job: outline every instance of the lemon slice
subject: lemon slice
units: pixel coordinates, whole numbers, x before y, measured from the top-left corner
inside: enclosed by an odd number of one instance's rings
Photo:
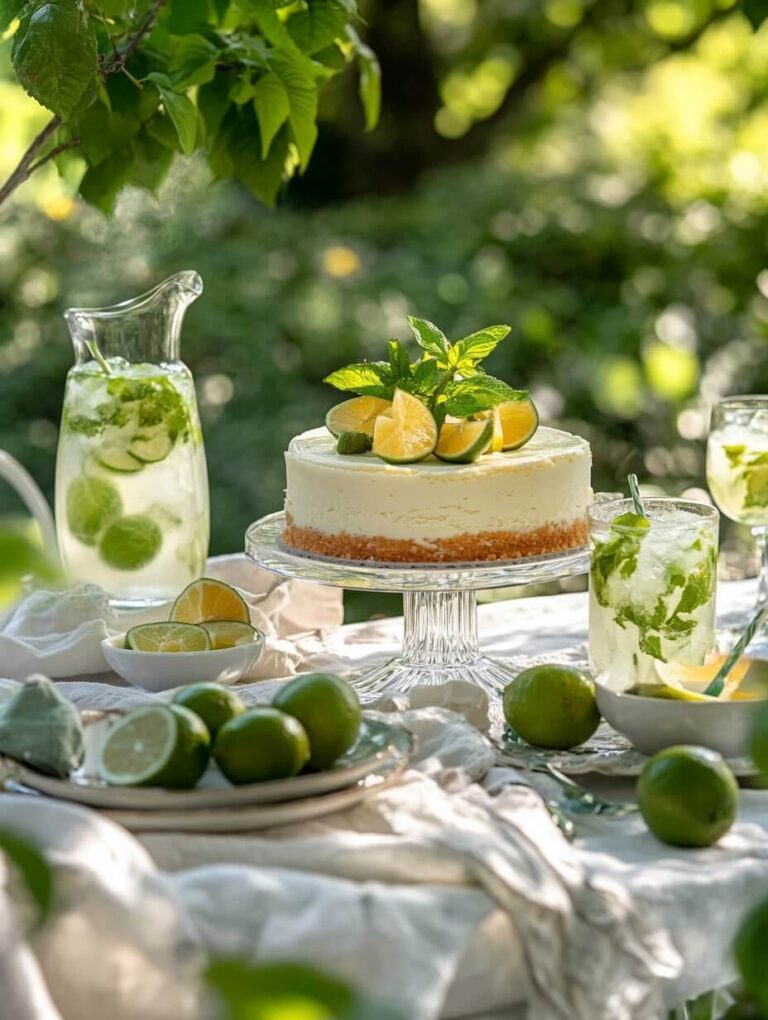
[[[210,621],[201,625],[208,633],[211,640],[211,647],[215,650],[232,647],[255,641],[256,629],[249,624],[238,621]]]
[[[372,436],[376,419],[380,414],[390,408],[391,402],[380,397],[368,396],[359,396],[342,402],[336,405],[327,413],[325,421],[326,426],[333,435],[338,437],[343,433],[349,432],[362,433]]]
[[[223,582],[213,578],[202,578],[193,582],[184,589],[175,602],[170,613],[170,620],[179,623],[199,624],[211,621],[238,621],[244,623],[250,623],[250,613],[246,602],[237,590]]]
[[[492,415],[495,424],[494,431],[494,438],[491,447],[493,451],[518,449],[530,440],[538,428],[539,417],[535,406],[529,396],[519,400],[502,403],[495,408]]]
[[[208,632],[202,627],[194,625],[164,622],[139,625],[129,630],[125,638],[125,648],[136,651],[172,653],[206,651],[211,649],[211,642]]]
[[[416,397],[404,391],[396,389],[390,413],[378,416],[374,425],[372,453],[389,463],[396,464],[405,464],[419,461],[430,455],[434,451],[438,437],[438,429],[434,418],[428,408]]]
[[[469,463],[476,460],[489,449],[494,435],[494,422],[493,417],[478,421],[459,419],[445,421],[441,428],[437,445],[435,449],[435,456],[442,460],[455,463]]]

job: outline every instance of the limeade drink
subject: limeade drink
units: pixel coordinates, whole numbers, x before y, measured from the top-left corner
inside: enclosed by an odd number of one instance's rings
[[[591,553],[589,619],[589,655],[593,674],[615,690],[627,690],[638,685],[664,681],[664,664],[702,664],[715,645],[715,598],[718,538],[718,511],[705,505],[670,499],[644,500],[646,517],[635,514],[631,500],[617,500],[595,505],[590,511]]]
[[[762,412],[763,427],[759,428],[755,419],[749,424],[726,424],[710,432],[708,439],[707,462],[707,479],[710,492],[723,514],[734,521],[753,526],[768,526],[768,417]]]
[[[56,521],[61,561],[70,580],[92,581],[105,589],[117,605],[148,605],[169,599],[203,572],[209,537],[208,489],[205,459],[192,375],[181,362],[161,364],[131,363],[116,356],[99,362],[92,360],[72,369],[68,375],[57,459],[56,486]]]

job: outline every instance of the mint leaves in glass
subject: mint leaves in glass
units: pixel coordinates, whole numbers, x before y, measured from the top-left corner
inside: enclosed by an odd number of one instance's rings
[[[75,345],[76,361],[67,378],[57,460],[56,491],[56,523],[61,560],[69,579],[96,583],[107,591],[115,605],[123,607],[146,606],[170,600],[203,572],[208,549],[209,515],[207,472],[193,379],[188,368],[179,360],[179,334],[184,311],[203,289],[198,274],[184,271],[139,298],[103,309],[71,309],[65,314]]]
[[[641,684],[662,682],[665,664],[702,664],[715,645],[715,604],[719,514],[708,505],[673,499],[643,499],[644,517],[635,513],[631,499],[596,503],[589,512],[591,547],[589,624],[589,650],[592,672],[615,690],[625,690]]]
[[[758,606],[768,601],[768,395],[731,396],[720,401],[713,408],[707,447],[707,480],[711,495],[724,515],[736,522],[750,526],[757,541],[761,555],[761,568],[758,593]]]

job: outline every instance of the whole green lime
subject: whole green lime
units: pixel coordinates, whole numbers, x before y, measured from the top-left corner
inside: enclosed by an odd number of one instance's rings
[[[680,745],[661,750],[646,762],[639,778],[636,793],[641,814],[652,833],[662,842],[679,847],[707,847],[718,841],[732,826],[738,810],[738,785],[730,769],[719,753],[703,747]]]
[[[761,1015],[768,1015],[768,968],[766,968],[766,947],[768,947],[768,899],[759,903],[747,914],[738,931],[733,946],[734,955],[745,988],[754,998],[762,1009]]]
[[[247,710],[241,698],[232,689],[213,682],[201,682],[192,684],[179,690],[173,697],[173,703],[185,707],[200,717],[208,729],[213,739],[224,724],[236,716],[243,714]]]
[[[122,513],[122,500],[115,486],[101,478],[84,475],[76,478],[68,486],[66,498],[66,510],[68,527],[73,536],[83,543],[90,546],[95,545],[101,532]]]
[[[162,534],[159,527],[150,517],[142,515],[130,515],[119,518],[107,527],[99,542],[99,551],[102,558],[109,566],[119,570],[137,570],[150,562],[157,556],[162,544]]]
[[[588,740],[598,727],[601,717],[596,703],[594,683],[588,675],[574,667],[553,664],[532,666],[522,671],[506,688],[503,695],[503,710],[507,723],[524,740],[531,745],[551,749],[569,749]]]
[[[768,774],[768,703],[757,711],[752,728],[750,743],[750,752],[756,766],[764,773]]]
[[[255,708],[234,717],[222,726],[215,740],[213,753],[215,761],[226,778],[234,784],[240,784],[287,778],[297,775],[309,760],[310,746],[307,734],[298,720],[274,708]]]
[[[362,719],[362,714],[358,695],[348,682],[333,674],[314,673],[299,676],[285,684],[275,696],[272,703],[274,707],[298,719],[308,734],[311,750],[311,756],[308,763],[310,769],[317,771],[327,769],[343,754],[353,746],[358,737]]]

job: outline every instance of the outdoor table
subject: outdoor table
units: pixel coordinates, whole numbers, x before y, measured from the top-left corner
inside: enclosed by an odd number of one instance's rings
[[[285,886],[296,895],[290,903],[275,894],[270,939],[260,927],[258,937],[273,957],[277,943],[292,957],[340,971],[374,994],[398,996],[399,967],[403,967],[403,987],[415,979],[401,957],[410,954],[425,972],[432,952],[446,954],[441,935],[466,925],[466,942],[435,975],[410,1015],[427,1020],[444,1017],[523,1017],[533,972],[545,964],[549,943],[544,939],[532,959],[530,934],[518,938],[516,908],[492,883],[480,883],[497,908],[478,912],[477,899],[459,897],[449,910],[441,899],[434,926],[420,936],[426,943],[401,953],[402,928],[388,936],[386,910],[404,896],[424,896],[412,917],[411,939],[428,918],[430,898],[442,882],[457,882],[455,874],[427,871],[408,833],[400,834],[413,857],[413,873],[407,881],[396,870],[403,858],[403,843],[392,842],[390,860],[380,818],[368,829],[365,803],[346,819],[327,818],[309,825],[293,853],[290,830],[248,836],[145,834],[138,839],[162,873],[169,873],[171,889],[187,894],[211,943],[227,937],[232,947],[239,945],[236,926],[249,923],[215,915],[235,900],[225,881],[234,868],[247,869],[256,890],[261,872],[286,876],[280,868],[295,869]],[[704,850],[680,850],[661,845],[647,830],[640,816],[579,818],[571,850],[532,804],[540,802],[527,785],[512,786],[512,812],[520,810],[518,834],[530,823],[530,840],[541,844],[544,861],[552,854],[562,875],[575,866],[583,872],[582,893],[610,887],[623,899],[629,953],[650,958],[664,1010],[735,979],[729,948],[744,911],[768,892],[768,791],[743,789],[738,822],[718,845]],[[587,620],[587,594],[577,593],[494,602],[480,607],[480,636],[484,651],[520,662],[544,655],[580,661],[584,655]],[[308,635],[296,642],[304,657],[303,668],[335,668],[352,672],[397,652],[401,620],[387,619],[338,628],[330,634]],[[336,910],[328,877],[363,882],[371,897],[365,925],[334,950],[334,939],[344,940],[345,924],[361,923],[349,900]],[[720,623],[733,624],[743,619],[754,602],[754,582],[722,583],[719,594]],[[574,1001],[554,1013],[539,1002],[533,1016],[546,1020],[562,1016],[589,1017],[588,987],[609,977],[585,973],[582,985],[570,978]],[[331,854],[307,858],[306,847],[344,824],[353,826],[354,849],[342,863]],[[662,1015],[659,1001],[639,986],[636,1006],[605,1004],[600,1016],[631,1020]],[[319,892],[306,879],[314,871],[324,876],[328,912],[319,927],[303,929],[296,917]],[[31,834],[41,835],[28,800],[10,797],[0,807],[0,822],[13,821]],[[612,776],[578,776],[579,782],[615,799],[632,800],[633,781]],[[468,841],[472,834],[473,795],[445,782],[446,804],[454,797],[456,831],[466,810]],[[568,967],[593,948],[568,928],[557,935],[566,944]],[[82,707],[97,687],[92,681],[61,684]],[[370,936],[384,957],[362,959],[354,940]],[[263,701],[273,687],[269,681],[244,687],[248,702]],[[526,775],[507,770],[496,780],[507,785],[527,782]],[[585,915],[598,932],[604,921],[584,901]],[[120,687],[100,687],[103,694],[119,696]],[[274,938],[282,923],[293,935]],[[113,1020],[129,1015],[115,1006]]]

